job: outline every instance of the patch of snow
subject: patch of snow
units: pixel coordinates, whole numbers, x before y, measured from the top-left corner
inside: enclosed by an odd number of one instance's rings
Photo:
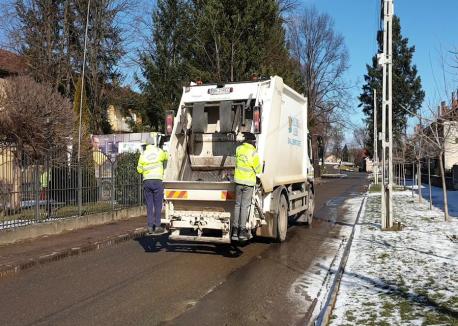
[[[323,245],[329,254],[321,256],[314,261],[311,266],[304,274],[297,278],[290,288],[288,294],[289,301],[299,307],[305,313],[316,299],[316,303],[312,313],[312,320],[316,318],[321,310],[326,301],[330,288],[332,284],[348,239],[352,231],[352,226],[355,221],[363,199],[363,197],[356,197],[344,202],[343,207],[345,214],[342,218],[343,221],[349,223],[339,228],[339,235],[328,239]],[[328,201],[327,206],[337,209],[336,201]]]
[[[394,192],[394,217],[406,227],[401,231],[380,231],[380,193],[369,193],[365,212],[361,214],[360,221],[356,227],[352,247],[340,288],[330,325],[451,325],[458,324],[458,260],[458,244],[449,239],[454,235],[458,235],[458,220],[444,222],[441,210],[435,207],[430,212],[428,203],[419,204],[417,198],[412,198],[410,192]]]
[[[448,206],[449,211],[449,215],[452,217],[458,218],[458,191],[447,190]],[[432,185],[431,190],[432,205],[443,210],[444,206],[443,193],[442,188],[433,186]],[[429,188],[428,184],[422,184],[422,196],[425,200],[429,201]],[[406,188],[412,190],[412,179],[408,179],[406,182]],[[418,185],[413,185],[414,192],[418,197]]]
[[[13,220],[0,221],[0,230],[5,229],[10,229],[12,228],[25,226],[38,223],[50,222],[51,221],[62,220],[62,218],[48,218],[37,221],[33,220],[28,220],[24,219],[24,220],[19,219]]]

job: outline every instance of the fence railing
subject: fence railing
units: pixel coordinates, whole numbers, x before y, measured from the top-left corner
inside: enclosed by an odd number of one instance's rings
[[[141,177],[136,171],[136,167],[139,153],[124,153],[114,157],[110,157],[99,151],[89,151],[83,155],[79,164],[74,153],[64,151],[42,155],[38,158],[34,158],[13,146],[0,146],[0,229],[15,227],[57,219],[82,215],[111,211],[143,204],[143,193]],[[81,182],[77,181],[81,174]]]

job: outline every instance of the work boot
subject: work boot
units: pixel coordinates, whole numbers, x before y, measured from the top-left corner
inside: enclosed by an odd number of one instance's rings
[[[239,236],[239,241],[245,241],[249,240],[249,236],[248,231],[246,228],[242,228],[240,231]]]
[[[234,241],[239,241],[239,235],[238,237],[239,229],[238,227],[233,227],[232,230],[231,240]]]
[[[162,226],[159,226],[155,229],[154,234],[157,235],[161,235],[167,232],[165,230]]]

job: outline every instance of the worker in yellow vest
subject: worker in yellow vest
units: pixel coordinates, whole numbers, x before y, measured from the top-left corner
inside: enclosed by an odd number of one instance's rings
[[[261,173],[262,169],[259,156],[256,150],[256,136],[250,133],[246,133],[244,139],[243,144],[237,147],[236,152],[236,158],[234,178],[236,185],[236,193],[235,210],[233,215],[232,232],[231,239],[235,241],[245,241],[249,239],[249,231],[246,226],[254,189],[256,182],[256,175]]]
[[[151,133],[153,140],[152,144],[147,145],[145,151],[140,156],[137,167],[137,172],[143,175],[143,182],[144,194],[147,210],[147,222],[148,232],[151,234],[161,234],[165,233],[165,229],[161,225],[161,214],[163,202],[164,192],[163,184],[164,166],[168,159],[168,154],[159,147],[157,133]]]

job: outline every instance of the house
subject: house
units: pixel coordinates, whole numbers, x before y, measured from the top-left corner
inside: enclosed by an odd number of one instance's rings
[[[12,76],[23,74],[27,72],[27,66],[25,60],[20,56],[12,52],[0,48],[0,79],[3,79],[7,77]]]
[[[142,122],[141,116],[134,112],[138,109],[139,95],[128,87],[109,85],[108,88],[108,96],[110,104],[107,109],[107,118],[113,132],[116,133],[127,133],[134,132],[135,126],[140,126]]]
[[[449,108],[444,102],[441,103],[440,110],[440,116],[444,121],[444,126],[442,130],[443,134],[445,131],[445,145],[444,162],[444,166],[446,170],[451,170],[454,165],[458,165],[458,89],[457,92],[452,95],[452,102]]]
[[[452,94],[452,100],[449,107],[444,100],[438,107],[437,115],[434,116],[436,120],[431,122],[428,126],[424,127],[420,125],[416,125],[415,132],[416,135],[424,134],[428,138],[434,143],[438,141],[443,142],[444,150],[442,158],[444,165],[445,177],[447,188],[454,189],[458,189],[458,100],[458,89],[457,92]],[[442,182],[440,179],[441,172],[440,171],[439,159],[437,156],[437,145],[432,145],[430,149],[428,144],[424,142],[425,151],[421,166],[423,178],[428,174],[428,164],[425,163],[430,161],[431,181],[434,186],[442,186]],[[456,176],[454,178],[451,171],[455,171]],[[430,160],[425,156],[430,155]],[[429,181],[424,179],[423,182]]]
[[[109,105],[107,112],[107,118],[113,132],[115,133],[132,132],[132,126],[136,124],[141,124],[141,120],[136,114],[129,110],[128,114],[123,114],[118,108],[113,105]]]
[[[443,157],[445,171],[448,171],[452,169],[454,165],[458,165],[458,89],[457,92],[452,94],[452,101],[449,107],[444,100],[438,108],[437,117],[438,117],[437,121],[433,123],[424,129],[426,133],[431,135],[432,131],[437,132],[438,136],[444,139],[444,143],[445,151]],[[439,173],[439,170],[434,172]]]
[[[0,146],[0,215],[7,209],[17,209],[20,205],[20,194],[19,190],[21,185],[21,172],[16,159],[13,147],[4,147]],[[21,74],[26,73],[27,67],[25,61],[19,55],[3,49],[0,49],[0,93],[3,92],[3,88],[6,81],[5,78],[12,76],[16,76]],[[0,106],[0,115],[2,110]],[[9,197],[8,194],[14,194]]]

